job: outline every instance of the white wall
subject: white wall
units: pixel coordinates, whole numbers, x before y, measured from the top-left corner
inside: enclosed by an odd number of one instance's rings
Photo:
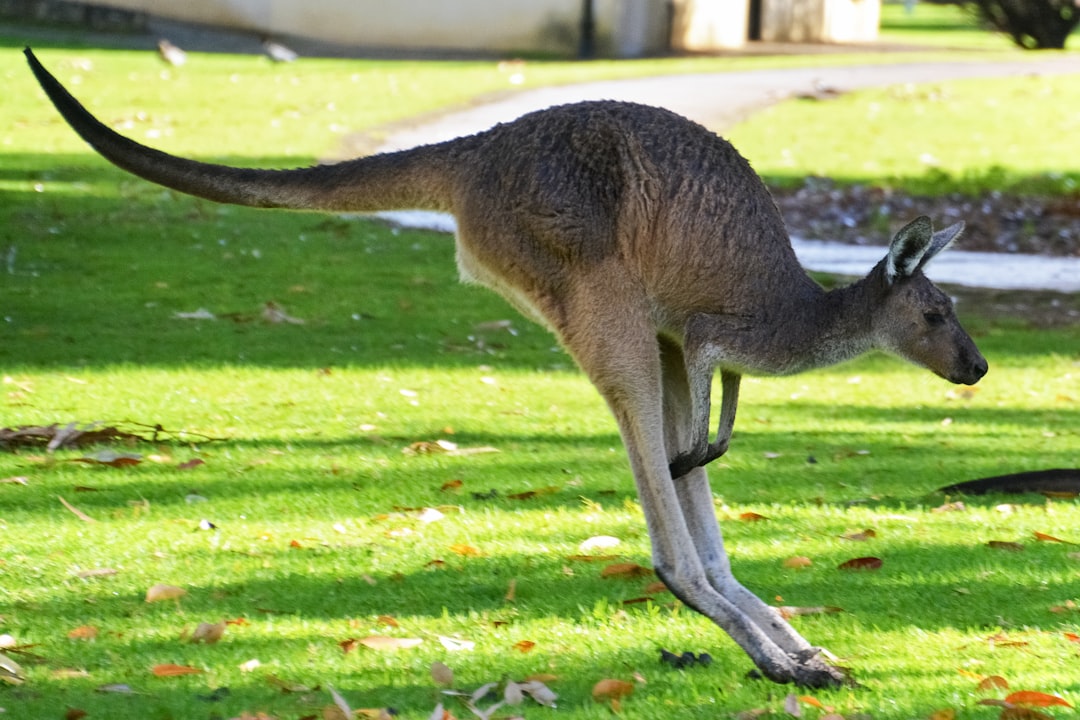
[[[107,0],[97,0],[104,4],[149,12],[164,17],[249,30],[260,33],[291,35],[371,48],[511,52],[549,52],[572,55],[579,49],[582,0],[371,0]],[[665,0],[595,0],[597,50],[606,55],[633,56],[667,49],[668,39]]]

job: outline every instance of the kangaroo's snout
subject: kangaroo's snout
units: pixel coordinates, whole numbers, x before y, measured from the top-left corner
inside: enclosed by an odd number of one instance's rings
[[[971,349],[962,351],[955,368],[950,374],[943,376],[949,381],[956,384],[974,385],[989,371],[988,363],[978,350],[973,347]]]

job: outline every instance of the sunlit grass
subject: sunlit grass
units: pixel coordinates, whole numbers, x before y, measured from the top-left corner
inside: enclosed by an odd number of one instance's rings
[[[356,708],[396,707],[406,717],[428,717],[440,698],[428,670],[435,659],[453,667],[459,688],[546,672],[561,698],[558,711],[528,705],[525,717],[610,718],[612,710],[589,697],[593,683],[610,676],[637,683],[622,712],[640,718],[716,718],[760,707],[780,713],[785,689],[747,679],[747,658],[709,622],[662,593],[640,604],[653,577],[601,579],[602,564],[572,559],[589,536],[615,535],[619,560],[649,566],[648,540],[616,429],[599,397],[545,332],[524,322],[492,294],[457,284],[450,238],[360,221],[223,208],[165,193],[106,168],[63,130],[12,63],[3,72],[26,90],[11,106],[17,123],[3,132],[3,280],[0,284],[0,406],[4,425],[130,421],[199,434],[114,449],[142,455],[141,465],[116,468],[73,461],[99,449],[0,453],[0,483],[0,632],[18,643],[26,684],[0,687],[0,706],[12,717],[62,717],[71,707],[109,718],[320,716],[334,687]],[[814,693],[844,716],[908,719],[951,706],[967,717],[996,717],[995,709],[978,707],[977,677],[1000,673],[1016,687],[1057,693],[1076,704],[1076,611],[1054,611],[1080,599],[1075,547],[1033,539],[1036,531],[1076,543],[1080,516],[1075,499],[966,498],[966,511],[933,512],[947,501],[935,488],[982,475],[1078,464],[1080,344],[1074,329],[1042,330],[1025,318],[985,314],[976,297],[959,306],[992,365],[978,390],[958,388],[880,355],[804,377],[747,380],[731,453],[713,465],[714,499],[737,574],[769,603],[799,607],[836,606],[844,612],[797,617],[794,624],[852,668],[863,687]],[[337,142],[321,132],[281,149],[270,123],[257,123],[256,91],[224,122],[214,99],[231,82],[208,71],[196,132],[176,148],[279,165]],[[194,103],[199,82],[137,101],[102,79],[87,98],[123,116],[145,101],[157,119],[174,103]],[[319,95],[344,66],[314,64],[315,81],[296,91],[300,104],[321,115]],[[678,672],[658,663],[659,648],[712,654],[713,666]],[[339,643],[376,634],[423,639],[418,647],[389,653]],[[198,623],[237,620],[215,646],[184,642]],[[87,51],[104,79],[104,65],[140,74],[141,57]],[[439,439],[476,454],[406,454],[413,442]],[[145,592],[158,582],[188,590],[178,602],[145,603]],[[882,558],[879,572],[844,573],[836,565],[858,555]],[[150,669],[165,662],[200,668],[200,675],[155,679]],[[236,66],[255,85],[278,77],[249,58]],[[271,323],[260,316],[269,300],[305,324]],[[476,642],[475,650],[451,652],[439,635]],[[98,628],[94,641],[67,637],[83,625]],[[994,550],[990,540],[1023,543],[1022,552]],[[869,528],[877,535],[863,543],[842,537]],[[812,559],[803,570],[783,565],[793,555]],[[217,320],[178,319],[203,307]],[[417,68],[418,87],[440,79]],[[383,122],[349,115],[343,125]],[[59,496],[93,521],[76,517]]]

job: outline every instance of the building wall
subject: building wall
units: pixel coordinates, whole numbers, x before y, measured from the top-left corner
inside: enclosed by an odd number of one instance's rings
[[[580,45],[583,7],[582,0],[395,0],[391,3],[381,0],[208,0],[96,0],[102,4],[149,12],[163,17],[281,35],[294,35],[337,43],[376,48],[501,52],[546,52],[569,55],[576,53]],[[667,0],[594,0],[596,45],[600,54],[626,57],[665,51],[668,46]]]
[[[880,16],[880,0],[762,0],[761,39],[767,41],[801,43],[824,42],[870,42],[877,38]]]

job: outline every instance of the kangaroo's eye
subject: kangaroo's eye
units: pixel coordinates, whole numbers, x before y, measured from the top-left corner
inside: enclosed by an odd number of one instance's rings
[[[934,312],[924,313],[924,320],[931,326],[938,326],[945,323],[945,318],[943,314]]]

